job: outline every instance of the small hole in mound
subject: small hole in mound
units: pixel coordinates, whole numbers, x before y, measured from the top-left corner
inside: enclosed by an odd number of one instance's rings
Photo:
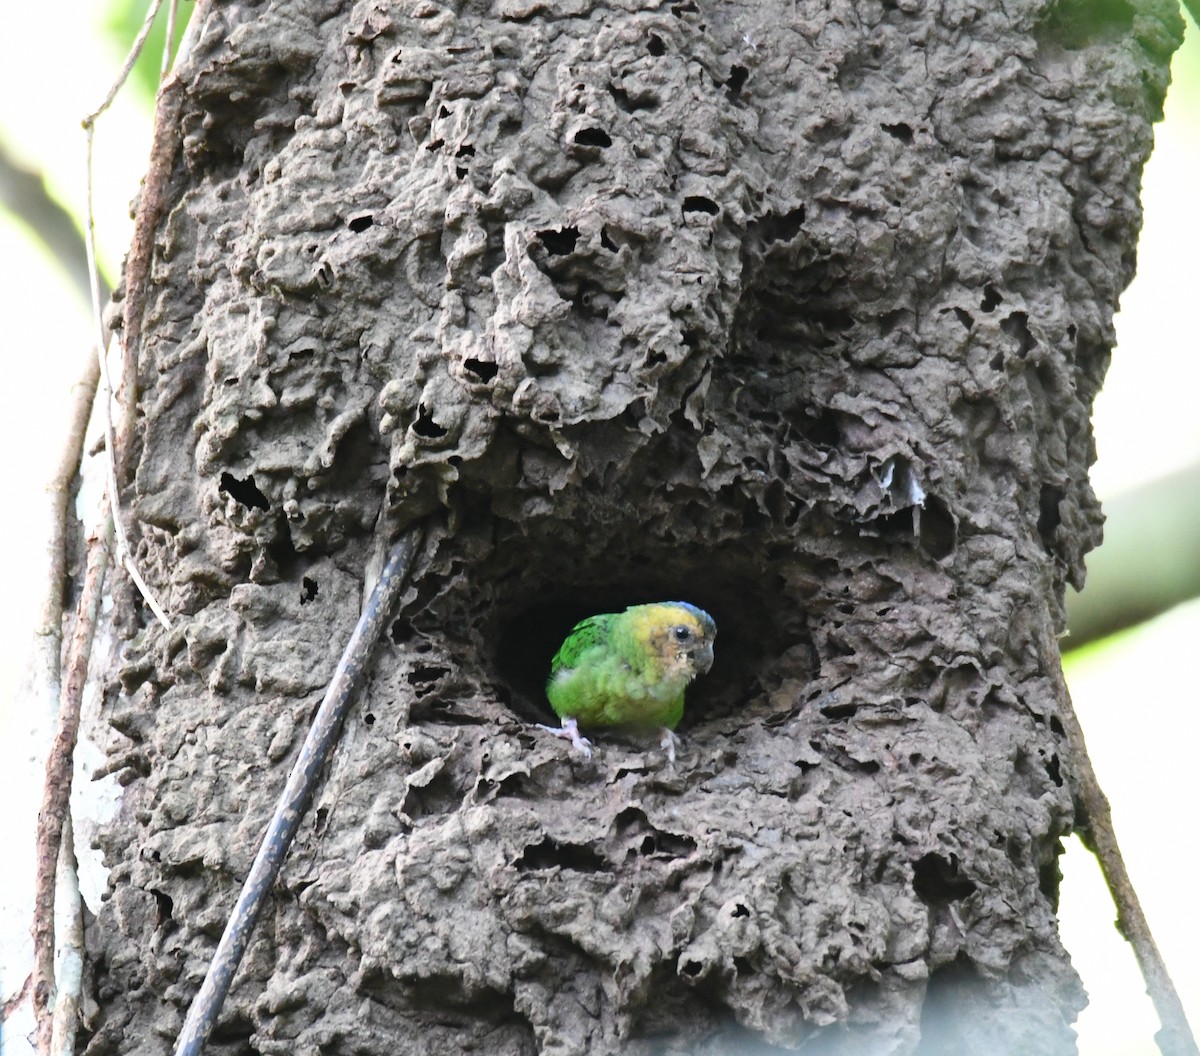
[[[572,226],[556,229],[545,229],[537,232],[537,238],[551,255],[561,256],[571,253],[574,249],[579,238],[580,232],[578,228]]]
[[[607,871],[610,867],[603,857],[586,845],[559,842],[547,836],[537,843],[528,845],[514,864],[519,871],[539,871],[557,868],[567,871],[582,872],[592,872]]]
[[[490,383],[495,377],[499,369],[498,365],[493,362],[470,357],[463,361],[463,366],[466,371],[474,375],[484,384]]]
[[[719,211],[719,206],[710,198],[698,195],[691,195],[684,198],[682,208],[684,213],[695,212],[701,212],[710,215],[716,215]]]
[[[1052,550],[1054,546],[1058,527],[1061,523],[1060,507],[1066,493],[1060,488],[1045,482],[1041,488],[1039,498],[1039,516],[1037,526],[1040,537],[1047,550]]]
[[[728,98],[732,101],[738,98],[749,76],[749,70],[743,65],[734,65],[725,84]]]
[[[413,432],[422,437],[429,439],[437,439],[443,437],[447,434],[447,430],[435,421],[423,402],[419,407],[419,418],[412,426]]]
[[[606,148],[612,146],[612,138],[602,129],[597,127],[583,128],[574,134],[573,139],[576,145],[591,147]]]
[[[219,490],[228,494],[239,504],[253,509],[268,510],[270,505],[266,498],[255,484],[253,475],[249,475],[244,479],[240,480],[227,472],[223,472],[220,479]]]
[[[848,703],[844,704],[833,704],[825,706],[820,709],[821,714],[827,718],[835,720],[852,718],[856,715],[858,708],[858,704],[854,703]]]
[[[1046,770],[1048,775],[1057,787],[1062,787],[1063,781],[1060,763],[1058,755],[1054,754],[1046,764]]]
[[[162,927],[173,919],[174,900],[165,892],[157,889],[150,889],[156,904],[156,927]]]
[[[765,215],[760,224],[760,229],[763,240],[769,244],[777,241],[790,242],[800,233],[806,218],[806,208],[802,205],[781,214],[772,213]]]
[[[950,556],[954,551],[957,540],[957,528],[955,520],[944,502],[936,496],[928,495],[920,512],[920,527],[919,536],[922,549],[937,561]]]
[[[964,899],[976,891],[977,885],[961,871],[957,855],[951,853],[948,858],[932,852],[921,857],[914,865],[913,888],[918,897],[927,904],[943,904]]]

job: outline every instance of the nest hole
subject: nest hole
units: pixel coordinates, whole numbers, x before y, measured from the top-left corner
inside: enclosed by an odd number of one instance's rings
[[[494,604],[495,628],[484,637],[494,643],[490,664],[512,710],[537,721],[555,721],[544,690],[553,657],[575,625],[588,616],[622,611],[633,604],[683,600],[707,610],[718,626],[712,669],[689,686],[685,714],[678,730],[683,733],[737,712],[761,696],[763,685],[777,677],[797,677],[798,671],[776,672],[776,661],[789,665],[806,652],[792,648],[807,638],[807,624],[796,600],[786,595],[780,575],[744,560],[722,562],[722,555],[632,554],[620,562],[607,553],[615,569],[576,570],[575,577],[559,577],[557,566],[570,557],[565,548],[526,558],[519,592]]]

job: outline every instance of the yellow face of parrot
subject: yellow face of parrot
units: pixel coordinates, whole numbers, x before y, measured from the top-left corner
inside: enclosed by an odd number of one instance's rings
[[[656,667],[660,678],[665,681],[686,683],[712,668],[716,624],[706,612],[688,604],[675,602],[638,606],[626,611],[631,618],[632,632],[643,651],[654,660],[649,666]]]

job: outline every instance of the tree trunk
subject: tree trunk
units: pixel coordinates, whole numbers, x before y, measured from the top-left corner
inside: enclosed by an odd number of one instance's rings
[[[91,937],[98,1012],[89,1054],[169,1051],[382,551],[402,528],[424,521],[428,542],[209,1043],[212,1053],[841,1053],[1070,1053],[1083,994],[1055,927],[1060,839],[1076,824],[1062,707],[1041,641],[1061,626],[1064,583],[1079,584],[1102,519],[1088,483],[1091,405],[1108,361],[1116,299],[1133,272],[1138,182],[1182,27],[1173,0],[918,4],[909,0],[687,0],[645,7],[540,1],[214,5],[184,70],[180,151],[156,245],[139,359],[140,415],[126,504],[140,533],[140,557],[179,625],[138,631],[110,680],[111,752],[131,760],[122,818],[104,838],[112,885]],[[719,625],[714,671],[691,690],[676,766],[653,745],[602,734],[590,763],[536,728],[550,656],[577,617],[668,598],[703,605]]]

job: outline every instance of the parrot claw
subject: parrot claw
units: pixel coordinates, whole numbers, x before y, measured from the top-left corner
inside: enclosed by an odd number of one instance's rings
[[[676,757],[676,748],[681,745],[681,740],[670,728],[662,727],[662,737],[660,741],[660,746],[666,751],[668,762],[674,764]]]
[[[591,759],[593,747],[591,742],[580,734],[576,720],[572,718],[563,718],[561,728],[554,727],[539,723],[535,726],[557,737],[570,740],[572,747],[579,751],[586,761]]]

